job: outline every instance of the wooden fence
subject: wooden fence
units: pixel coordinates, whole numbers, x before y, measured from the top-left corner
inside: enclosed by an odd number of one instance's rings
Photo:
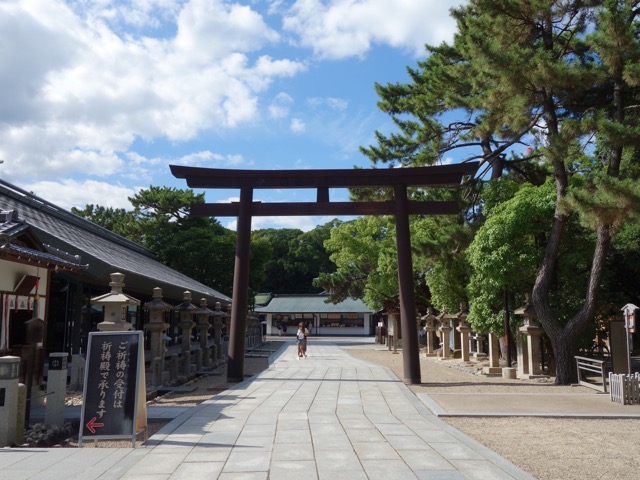
[[[632,375],[609,373],[609,383],[611,400],[625,405],[630,404],[640,404],[640,373],[630,374]]]

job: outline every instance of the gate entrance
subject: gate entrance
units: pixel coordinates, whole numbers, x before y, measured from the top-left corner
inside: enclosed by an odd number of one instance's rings
[[[171,165],[171,172],[177,178],[185,179],[190,188],[240,189],[239,203],[219,204],[202,203],[191,205],[191,216],[237,217],[237,236],[231,312],[227,376],[229,382],[238,382],[244,380],[244,336],[247,314],[251,221],[253,216],[312,216],[391,215],[395,216],[401,326],[403,334],[403,356],[404,384],[417,384],[421,382],[418,339],[415,323],[416,316],[409,222],[409,215],[433,215],[456,214],[459,210],[458,202],[426,202],[408,200],[407,187],[454,187],[460,185],[464,176],[476,174],[479,162],[427,167],[387,169],[313,170],[234,170],[179,166]],[[376,202],[330,202],[329,188],[352,188],[354,187],[390,188],[394,195],[393,200]],[[317,202],[262,203],[253,201],[253,190],[258,189],[280,189],[285,188],[312,188],[317,190]]]

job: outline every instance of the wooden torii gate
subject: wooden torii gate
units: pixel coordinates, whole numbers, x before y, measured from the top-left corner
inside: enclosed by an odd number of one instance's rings
[[[406,189],[411,186],[434,187],[450,187],[459,186],[464,176],[476,174],[479,162],[427,167],[384,169],[299,170],[239,170],[204,168],[170,165],[171,171],[176,178],[186,179],[189,188],[241,189],[239,203],[204,203],[191,205],[191,215],[215,217],[237,216],[237,236],[233,286],[227,376],[229,382],[243,381],[244,375],[244,348],[247,312],[251,223],[253,216],[337,216],[360,215],[395,215],[401,325],[403,336],[403,356],[404,384],[417,384],[421,382],[418,339],[415,324],[416,315],[409,221],[409,215],[437,215],[458,213],[459,205],[456,201],[436,202],[410,201]],[[329,202],[329,188],[384,187],[393,189],[394,199],[390,201],[369,202]],[[258,189],[280,189],[285,188],[317,188],[317,202],[262,203],[253,201],[253,190]]]

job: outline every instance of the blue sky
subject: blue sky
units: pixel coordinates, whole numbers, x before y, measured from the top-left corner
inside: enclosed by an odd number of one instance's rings
[[[0,0],[0,177],[66,209],[92,204],[129,209],[128,197],[151,185],[187,188],[185,182],[171,176],[168,165],[173,164],[215,168],[254,169],[300,169],[369,167],[369,162],[358,149],[372,143],[375,130],[390,132],[391,120],[377,109],[374,83],[407,82],[406,67],[425,57],[424,44],[451,41],[455,27],[448,10],[463,1],[423,0],[266,0],[242,1],[204,0]],[[332,218],[253,218],[253,228],[289,227],[307,230]],[[253,199],[264,201],[312,201],[315,191],[257,191]],[[206,191],[207,202],[236,200],[240,192],[232,190]],[[346,200],[346,192],[332,192],[331,200]],[[234,229],[235,218],[220,218],[222,224]]]

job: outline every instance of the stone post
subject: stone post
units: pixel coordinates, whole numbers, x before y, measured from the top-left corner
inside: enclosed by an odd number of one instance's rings
[[[524,378],[528,377],[529,373],[529,363],[527,346],[526,337],[522,332],[518,332],[516,336],[517,358],[517,376],[520,378]]]
[[[49,356],[49,365],[47,377],[47,396],[45,412],[45,424],[53,426],[63,426],[65,418],[65,405],[67,374],[67,353],[51,353]]]
[[[165,331],[169,328],[169,324],[165,322],[165,313],[173,307],[162,300],[162,289],[158,287],[153,289],[153,299],[143,306],[149,311],[149,322],[143,328],[150,333],[150,347],[152,363],[152,375],[151,382],[153,386],[161,386],[164,382],[163,376],[164,372],[165,352],[166,348],[164,339]]]
[[[451,325],[447,322],[448,323],[442,323],[439,329],[441,336],[441,355],[439,358],[443,360],[450,358],[451,354],[450,345],[450,333],[452,329]]]
[[[466,362],[468,362],[470,357],[469,339],[469,335],[472,330],[468,323],[465,321],[461,321],[459,325],[456,329],[460,334],[461,355],[461,359]]]
[[[183,298],[183,302],[176,306],[175,309],[179,313],[180,321],[178,325],[181,330],[181,373],[186,374],[191,374],[191,332],[195,324],[192,319],[193,315],[199,308],[191,303],[191,292],[185,290]]]
[[[216,365],[217,365],[223,362],[223,358],[222,337],[221,332],[225,315],[225,313],[221,311],[221,306],[220,302],[216,302],[214,312],[212,313],[213,319],[214,338],[216,355],[215,354]]]
[[[18,390],[19,380],[20,358],[12,356],[0,357],[0,396],[3,400],[0,404],[0,447],[12,446],[16,440],[16,430],[18,414]]]
[[[487,356],[482,350],[484,340],[485,336],[484,335],[480,333],[476,333],[475,338],[474,337],[476,344],[476,350],[474,354],[473,353],[473,357],[479,361],[481,361],[487,358]]]
[[[111,281],[108,285],[113,289],[108,293],[91,299],[91,304],[100,305],[104,307],[104,320],[97,325],[98,331],[128,331],[133,328],[132,324],[128,321],[128,310],[129,306],[136,306],[140,305],[140,301],[122,292],[125,285],[124,280],[125,275],[121,273],[110,273]]]
[[[497,336],[493,333],[489,333],[488,337],[489,341],[489,366],[483,368],[483,373],[490,374],[496,374],[501,373],[501,369],[499,365],[499,341]]]
[[[525,305],[514,311],[515,314],[524,316],[524,325],[519,329],[518,344],[518,374],[525,378],[541,375],[541,361],[540,336],[544,333],[537,320],[537,316],[535,310],[530,302],[530,298],[528,294],[525,297]]]
[[[211,326],[210,320],[211,316],[214,312],[207,307],[207,302],[205,298],[202,298],[200,302],[200,307],[196,313],[198,317],[198,327],[200,334],[200,346],[202,353],[202,365],[206,368],[210,367],[212,362],[210,349],[209,346],[209,330]]]
[[[436,329],[435,324],[437,318],[433,315],[433,311],[431,307],[428,307],[427,312],[422,318],[426,323],[424,330],[426,338],[426,357],[432,357],[436,355],[435,350],[435,340],[434,338]]]
[[[231,314],[232,305],[228,304],[224,319],[224,324],[223,347],[223,356],[226,362],[228,362],[229,342]]]

